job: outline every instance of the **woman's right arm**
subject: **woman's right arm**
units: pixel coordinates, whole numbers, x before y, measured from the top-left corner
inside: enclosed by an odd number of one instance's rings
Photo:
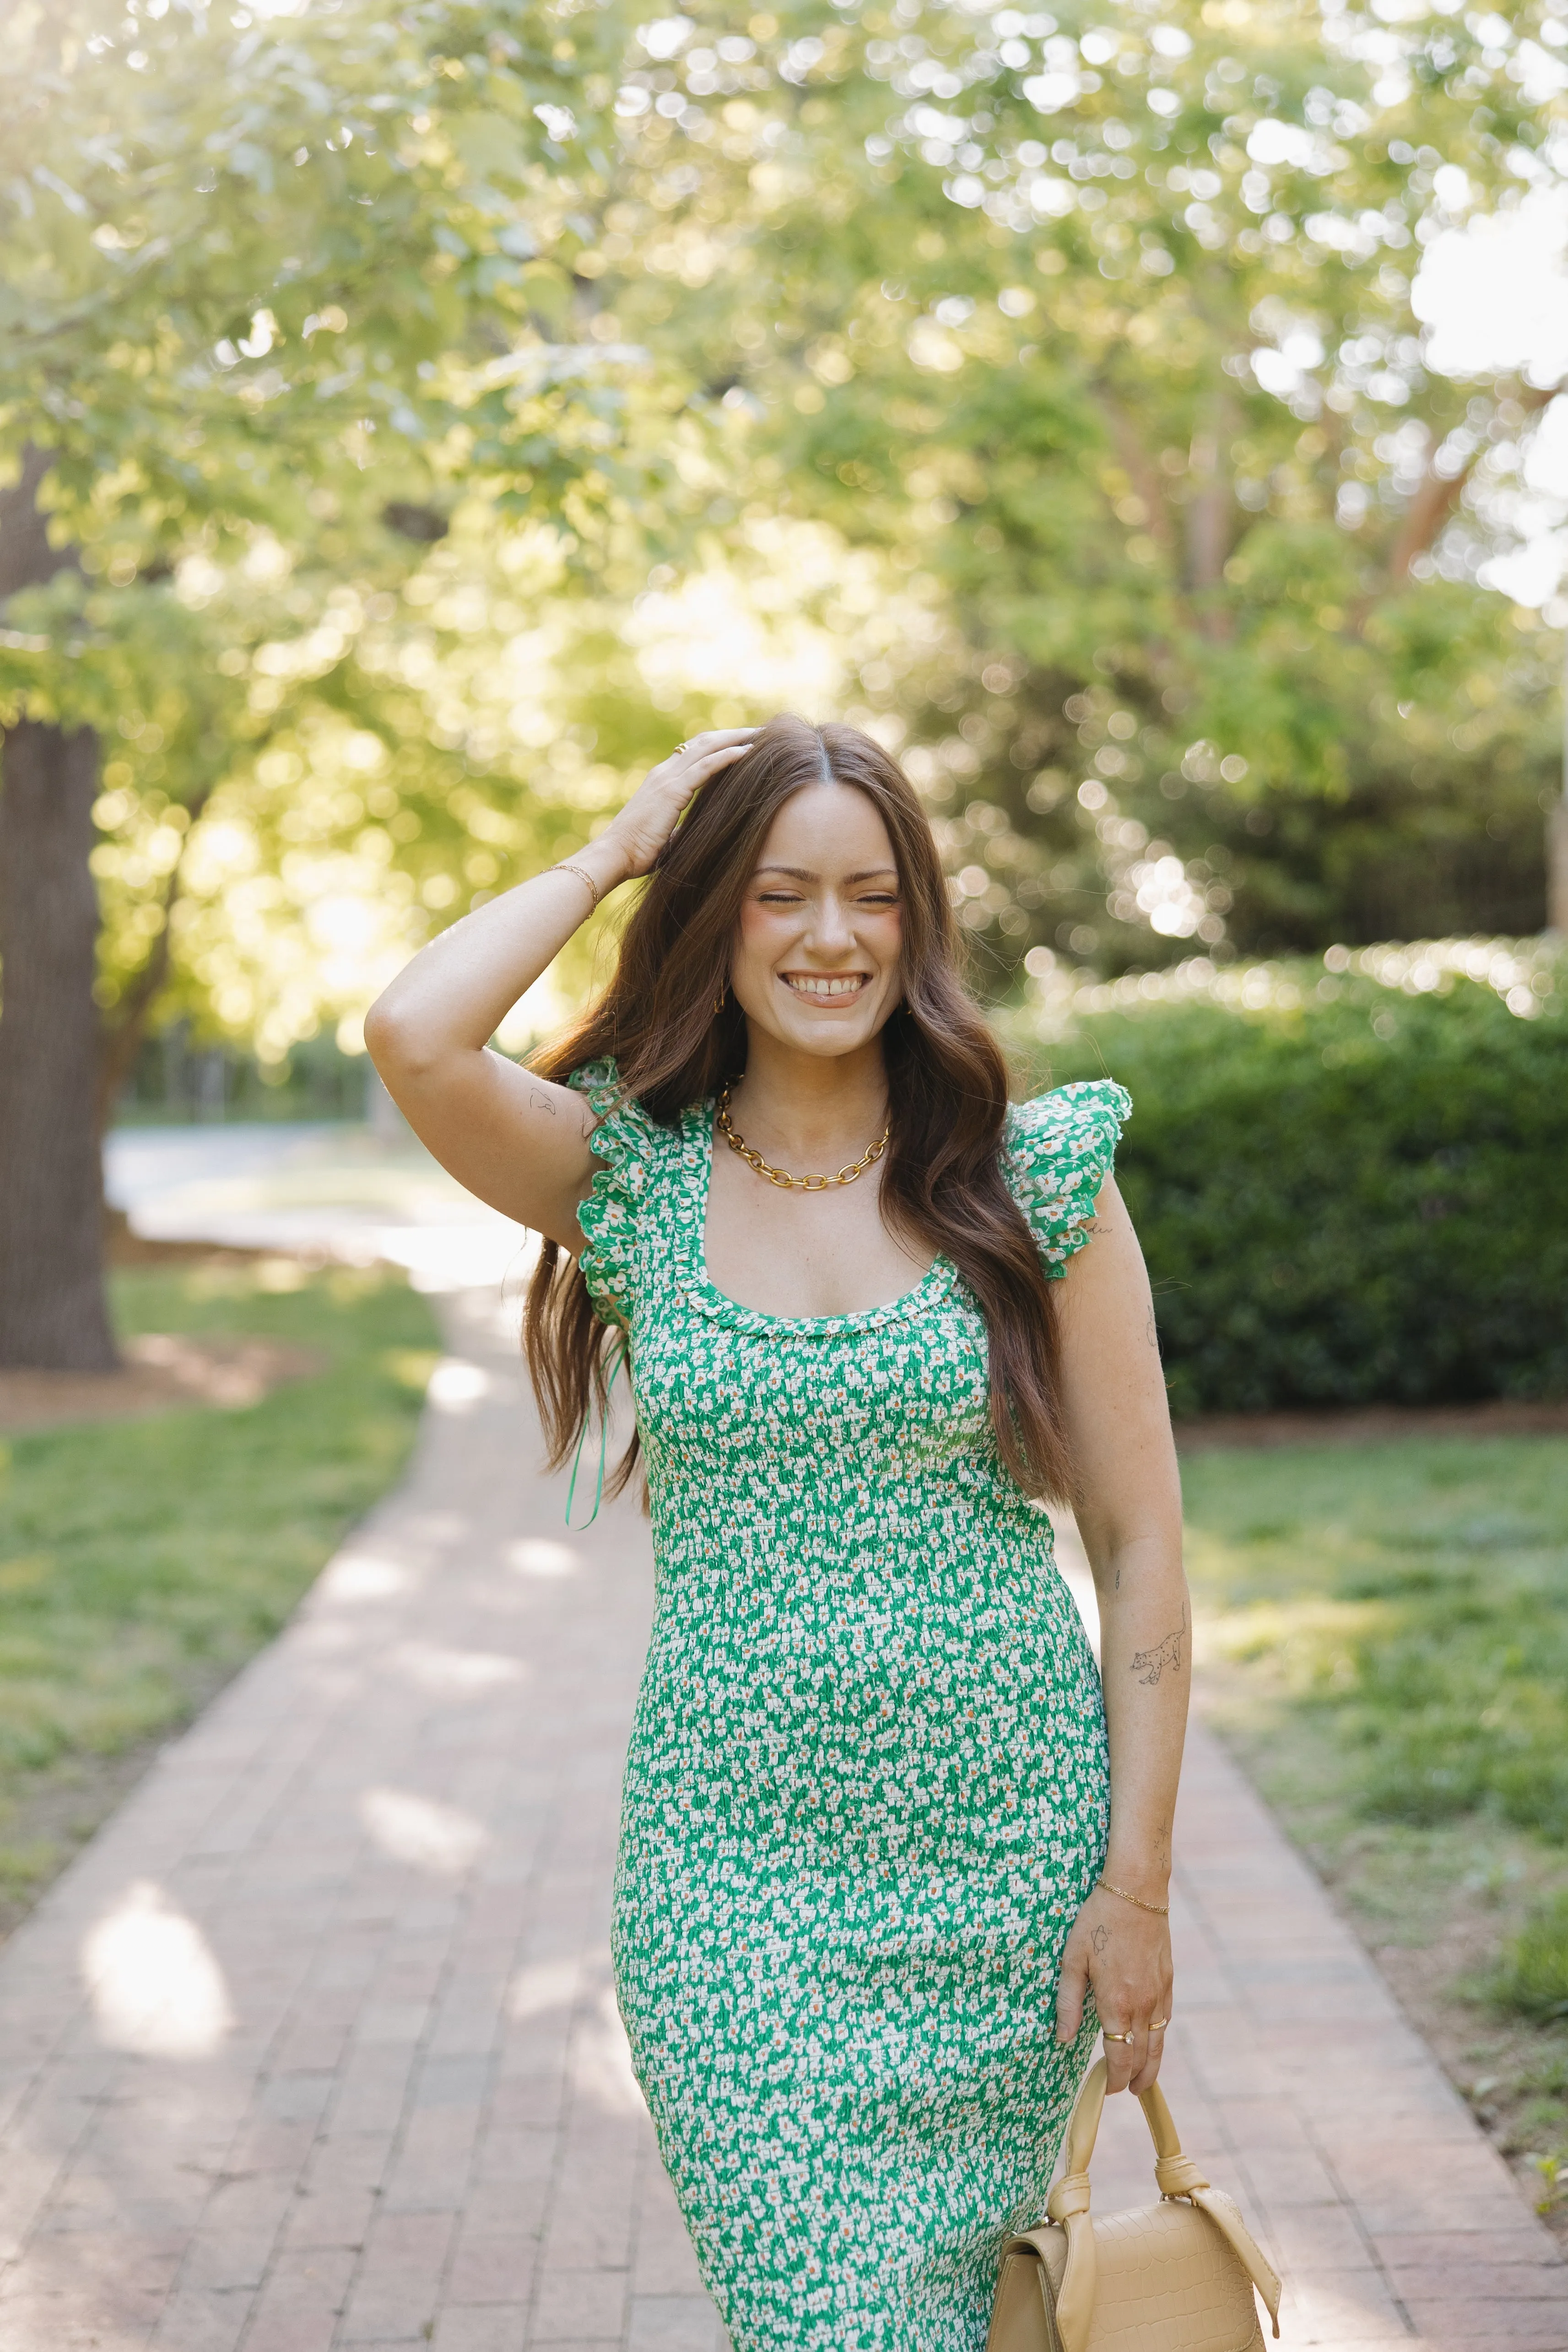
[[[439,935],[385,989],[365,1018],[366,1047],[388,1091],[434,1156],[470,1192],[507,1215],[574,1251],[583,1246],[576,1212],[593,1177],[593,1117],[580,1096],[489,1050],[489,1042],[509,1010],[541,975],[586,918],[595,902],[581,875],[554,866],[489,902]],[[696,788],[748,750],[754,730],[705,733],[652,771],[606,831],[571,859],[593,878],[600,897],[651,866]]]

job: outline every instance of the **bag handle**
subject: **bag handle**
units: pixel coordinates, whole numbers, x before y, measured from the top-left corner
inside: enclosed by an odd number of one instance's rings
[[[1107,2065],[1101,2055],[1086,2075],[1068,2126],[1064,2170],[1050,2189],[1047,2208],[1050,2220],[1064,2228],[1068,2256],[1062,2284],[1056,2300],[1056,2315],[1063,2352],[1085,2352],[1094,2307],[1097,2263],[1090,2214],[1090,2164],[1106,2096]],[[1157,2084],[1138,2096],[1155,2148],[1155,2182],[1163,2199],[1185,2198],[1205,2211],[1221,2231],[1246,2269],[1269,2313],[1274,2336],[1278,2338],[1281,2284],[1229,2199],[1215,2192],[1194,2161],[1184,2155],[1166,2101]]]

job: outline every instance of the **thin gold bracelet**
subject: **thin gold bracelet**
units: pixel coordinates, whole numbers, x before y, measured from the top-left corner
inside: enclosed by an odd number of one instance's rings
[[[1102,1876],[1097,1881],[1097,1885],[1131,1905],[1155,1916],[1169,1917],[1169,1906],[1152,1904],[1116,1885]]]
[[[590,891],[594,908],[596,909],[601,895],[600,889],[590,874],[584,867],[563,860],[549,870],[569,873],[575,876],[586,885]]]

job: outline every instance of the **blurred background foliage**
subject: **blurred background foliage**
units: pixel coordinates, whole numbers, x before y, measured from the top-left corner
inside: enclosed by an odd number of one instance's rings
[[[1435,943],[1306,961],[1221,969],[1189,958],[1168,975],[1069,987],[1005,1019],[1006,1034],[1037,1086],[1110,1074],[1128,1087],[1135,1108],[1118,1154],[1118,1172],[1149,1261],[1172,1410],[1179,1416],[1391,1402],[1419,1405],[1568,1395],[1568,963],[1550,941]]]
[[[279,1076],[300,1042],[325,1032],[353,1051],[368,998],[429,931],[581,838],[678,736],[790,704],[870,725],[931,794],[985,985],[998,997],[1080,966],[1100,974],[1422,933],[1534,930],[1544,918],[1542,813],[1555,788],[1557,632],[1481,577],[1519,538],[1532,435],[1558,430],[1551,369],[1465,375],[1424,324],[1417,266],[1471,218],[1544,201],[1560,177],[1568,19],[1544,0],[1497,12],[1235,0],[1032,12],[870,0],[665,15],[563,1],[194,8],[181,0],[13,0],[0,121],[6,267],[0,299],[0,457],[17,481],[6,528],[50,547],[0,614],[0,713],[97,728],[106,1105],[153,1023],[246,1045]],[[521,1045],[591,969],[593,937],[510,1028]]]

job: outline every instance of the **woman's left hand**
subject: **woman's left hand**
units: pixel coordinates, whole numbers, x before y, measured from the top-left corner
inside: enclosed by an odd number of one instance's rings
[[[1065,2042],[1074,2039],[1081,2025],[1087,1994],[1091,1990],[1105,2042],[1109,2092],[1130,2088],[1137,2095],[1150,2088],[1157,2078],[1163,2045],[1163,2028],[1170,2019],[1173,1979],[1168,1920],[1129,1905],[1098,1886],[1089,1894],[1068,1937],[1059,1979],[1057,2014],[1057,2036]],[[1113,2038],[1131,2033],[1131,2041]]]

